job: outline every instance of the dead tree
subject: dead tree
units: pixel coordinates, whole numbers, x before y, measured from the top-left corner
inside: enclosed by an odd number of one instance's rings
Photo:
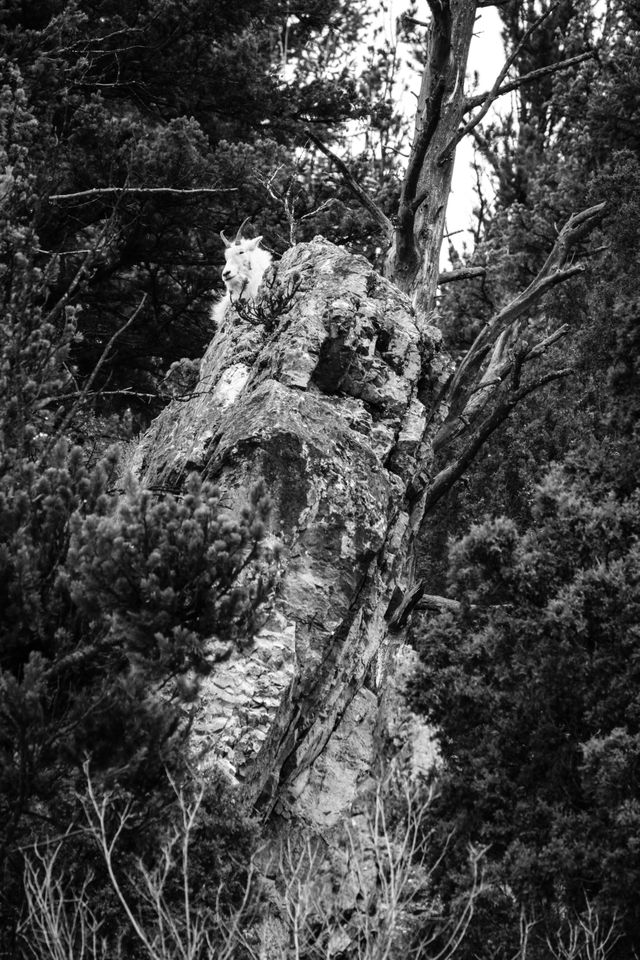
[[[513,54],[486,95],[466,98],[463,83],[477,6],[476,0],[430,0],[432,18],[413,144],[396,222],[391,222],[353,180],[352,189],[377,217],[391,244],[384,279],[363,259],[321,240],[293,247],[264,282],[253,310],[229,309],[202,361],[199,386],[190,399],[170,404],[140,443],[134,462],[137,473],[154,489],[178,489],[191,469],[219,483],[232,507],[252,480],[263,476],[273,498],[273,533],[282,543],[283,573],[272,614],[250,654],[219,667],[203,690],[202,717],[193,727],[204,756],[221,765],[242,785],[243,795],[268,815],[305,820],[326,831],[348,810],[371,768],[381,728],[389,720],[386,706],[405,623],[421,596],[433,610],[448,606],[414,578],[415,545],[424,517],[467,468],[487,438],[525,395],[567,372],[563,367],[542,376],[525,375],[531,364],[566,332],[563,328],[547,332],[537,343],[520,343],[519,325],[548,289],[581,271],[572,258],[579,242],[603,214],[603,204],[575,214],[561,230],[544,266],[528,288],[489,320],[456,371],[452,371],[430,317],[439,279],[438,265],[456,144],[476,127],[495,98],[514,85],[505,79]],[[327,147],[320,144],[349,182],[350,173]],[[435,452],[442,466],[433,470]]]

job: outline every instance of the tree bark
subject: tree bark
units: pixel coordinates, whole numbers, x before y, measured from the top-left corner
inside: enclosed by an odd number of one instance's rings
[[[432,19],[428,32],[426,60],[418,102],[413,143],[401,194],[394,239],[387,258],[385,274],[404,291],[410,295],[419,315],[427,317],[433,309],[438,282],[440,253],[455,156],[455,146],[448,147],[456,138],[465,109],[465,73],[476,12],[476,0],[431,0]]]

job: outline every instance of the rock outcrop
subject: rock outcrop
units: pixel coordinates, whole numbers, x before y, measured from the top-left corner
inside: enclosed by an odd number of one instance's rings
[[[347,811],[369,774],[384,717],[385,690],[392,679],[398,635],[389,630],[389,616],[402,597],[410,577],[416,506],[408,495],[418,453],[424,461],[426,416],[441,362],[439,331],[417,321],[408,298],[375,272],[365,260],[319,238],[291,249],[263,285],[259,301],[240,315],[230,308],[202,360],[199,383],[191,399],[173,402],[152,425],[136,452],[134,467],[149,488],[176,490],[193,470],[220,485],[231,507],[242,502],[251,483],[263,477],[273,502],[272,533],[282,544],[283,575],[269,620],[249,654],[226,662],[205,685],[196,734],[209,762],[222,765],[261,809],[329,829]]]

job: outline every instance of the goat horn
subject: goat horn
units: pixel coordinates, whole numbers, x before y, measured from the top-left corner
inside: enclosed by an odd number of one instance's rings
[[[229,247],[233,245],[232,244],[226,237],[223,231],[220,231],[220,235],[225,245],[225,247]]]
[[[235,242],[238,243],[242,238],[242,231],[244,227],[249,221],[252,218],[248,217],[241,223],[236,235]]]

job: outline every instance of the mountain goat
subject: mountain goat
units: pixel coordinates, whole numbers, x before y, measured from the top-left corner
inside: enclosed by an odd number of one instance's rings
[[[271,254],[258,246],[262,238],[242,239],[242,230],[246,221],[238,229],[234,242],[230,242],[221,230],[220,235],[225,245],[225,265],[221,274],[226,288],[226,294],[212,307],[212,319],[217,326],[230,304],[240,300],[249,300],[255,298],[263,276],[272,261]]]

